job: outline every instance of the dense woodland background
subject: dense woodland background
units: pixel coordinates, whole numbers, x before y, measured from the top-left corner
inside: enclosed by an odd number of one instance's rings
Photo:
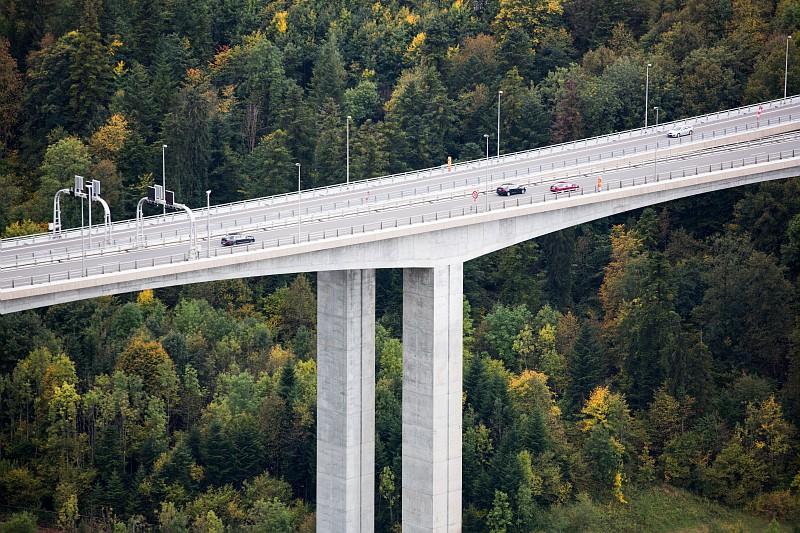
[[[782,96],[785,42],[791,32],[789,93],[800,93],[800,0],[423,0],[368,2],[331,0],[0,0],[0,225],[7,237],[46,229],[53,193],[76,173],[101,180],[116,219],[130,217],[146,186],[160,179],[161,144],[167,144],[167,183],[188,206],[204,206],[208,187],[215,203],[293,190],[297,162],[302,162],[304,188],[344,181],[345,116],[353,116],[351,173],[354,179],[482,157],[484,132],[495,138],[496,94],[502,88],[502,149],[504,153],[643,125],[645,63],[651,62],[650,99],[664,121]],[[771,519],[771,531],[800,523],[800,332],[798,288],[800,269],[800,182],[789,180],[698,197],[568,229],[465,264],[464,531],[641,530],[615,520],[657,492],[676,502],[700,496]],[[0,317],[0,513],[1,531],[28,531],[33,521],[71,531],[313,531],[315,445],[315,293],[313,276],[236,280],[96,299]],[[376,499],[376,531],[398,528],[401,505],[401,272],[381,271],[378,277]],[[78,224],[75,206],[65,205],[67,222]]]

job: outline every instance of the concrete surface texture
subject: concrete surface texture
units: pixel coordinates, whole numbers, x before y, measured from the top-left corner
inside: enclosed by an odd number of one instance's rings
[[[316,516],[318,532],[372,533],[374,526],[375,385],[374,317],[375,313],[375,270],[356,270],[321,271],[318,276],[317,301],[318,317],[317,340],[317,471]]]
[[[402,526],[405,533],[440,533],[461,531],[462,455],[462,414],[461,407],[463,355],[462,351],[463,315],[463,263],[456,263],[430,268],[406,268],[403,275],[403,339],[402,472]]]

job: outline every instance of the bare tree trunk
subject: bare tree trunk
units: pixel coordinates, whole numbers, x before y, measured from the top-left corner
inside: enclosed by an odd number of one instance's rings
[[[254,150],[257,143],[258,123],[258,119],[260,111],[260,103],[250,101],[247,105],[245,110],[243,126],[243,130],[247,146],[248,154]]]

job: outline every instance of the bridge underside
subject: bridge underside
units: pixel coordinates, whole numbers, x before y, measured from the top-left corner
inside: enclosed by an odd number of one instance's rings
[[[800,172],[800,161],[791,159],[759,165],[761,172],[751,173],[754,169],[738,168],[634,187],[611,189],[599,194],[586,195],[426,223],[258,251],[127,271],[111,275],[89,277],[6,290],[0,296],[0,314],[96,297],[185,284],[290,273],[389,268],[425,268],[466,261],[539,236],[583,223],[651,205],[739,186],[797,176]]]

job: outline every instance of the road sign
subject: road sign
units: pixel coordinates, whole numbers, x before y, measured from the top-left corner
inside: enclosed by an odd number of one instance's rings
[[[174,191],[166,190],[165,193],[165,203],[170,206],[174,205]]]
[[[93,179],[91,185],[91,190],[92,200],[96,200],[100,195],[100,181],[98,180]]]
[[[76,175],[74,177],[74,192],[78,193],[82,193],[84,188],[84,179],[82,176]]]
[[[473,190],[471,195],[474,201],[477,201],[478,197],[478,192],[477,190]]]
[[[149,202],[155,202],[156,200],[156,190],[154,186],[148,186],[147,189],[147,198]]]

